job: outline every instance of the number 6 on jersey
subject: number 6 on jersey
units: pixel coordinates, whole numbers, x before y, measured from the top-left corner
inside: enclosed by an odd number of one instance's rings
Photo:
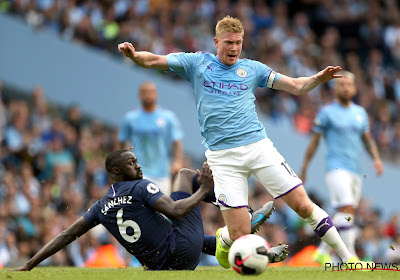
[[[139,226],[136,222],[132,220],[129,220],[123,221],[122,215],[123,217],[123,208],[121,208],[117,213],[116,217],[117,219],[118,228],[121,235],[126,241],[132,243],[137,242],[141,235],[141,230]],[[128,234],[127,231],[130,226],[133,230],[133,234]]]

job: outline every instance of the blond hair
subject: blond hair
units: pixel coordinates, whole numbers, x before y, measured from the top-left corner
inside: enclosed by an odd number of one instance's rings
[[[219,20],[215,28],[216,36],[219,40],[223,35],[227,33],[240,33],[244,36],[244,28],[242,23],[239,19],[235,18],[232,17],[228,15],[223,18],[224,19]]]

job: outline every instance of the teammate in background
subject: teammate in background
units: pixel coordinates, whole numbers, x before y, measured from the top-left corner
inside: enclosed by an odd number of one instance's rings
[[[332,220],[338,229],[343,240],[350,252],[355,256],[355,248],[356,230],[354,227],[354,215],[360,200],[362,183],[360,173],[360,157],[362,144],[374,160],[374,167],[378,176],[382,174],[383,170],[383,165],[378,150],[374,141],[370,134],[369,121],[367,113],[364,108],[353,103],[352,99],[357,92],[354,75],[346,71],[342,71],[337,74],[341,74],[343,78],[336,80],[334,91],[336,96],[336,100],[330,104],[322,108],[314,120],[314,124],[312,137],[306,152],[300,175],[304,183],[306,180],[306,175],[309,164],[319,144],[322,135],[325,138],[327,147],[326,162],[326,183],[330,192],[331,203],[337,210]],[[322,241],[315,255],[315,260],[321,264],[332,262],[327,245]]]
[[[143,178],[141,168],[135,155],[129,150],[119,150],[111,153],[107,156],[105,164],[108,174],[114,182],[104,197],[92,205],[87,212],[64,231],[47,244],[23,266],[19,267],[15,271],[29,271],[45,259],[57,252],[98,224],[102,224],[128,252],[136,256],[142,265],[151,270],[194,270],[200,260],[201,251],[214,256],[216,245],[216,237],[204,235],[199,204],[203,200],[207,202],[215,202],[215,196],[213,192],[213,180],[212,173],[207,163],[203,164],[202,173],[187,169],[181,169],[175,179],[171,196],[164,195],[156,185],[150,181]],[[287,245],[281,245],[270,249],[269,254],[270,262],[276,262],[284,260],[287,256]],[[253,214],[253,219],[257,219],[252,230],[256,230],[272,212],[272,206],[267,213],[262,208]],[[171,224],[160,213],[171,219]],[[272,202],[265,204],[270,206]]]
[[[174,175],[183,167],[183,151],[182,138],[183,134],[178,120],[174,113],[168,110],[158,107],[157,102],[157,89],[154,83],[150,82],[145,82],[140,85],[138,96],[141,102],[141,108],[126,113],[120,128],[118,137],[121,142],[120,147],[129,148],[128,141],[133,146],[133,150],[140,160],[143,171],[144,177],[155,183],[164,193],[169,195],[171,192],[171,174]]]
[[[254,102],[255,98],[254,93],[257,87],[266,87],[285,91],[297,95],[305,94],[320,84],[341,76],[336,74],[342,68],[330,66],[310,77],[291,78],[277,73],[267,66],[259,62],[247,59],[239,59],[242,48],[244,32],[243,25],[239,19],[227,16],[217,23],[214,41],[217,51],[217,55],[204,52],[190,53],[174,53],[166,55],[158,55],[145,51],[137,52],[131,43],[126,42],[118,45],[118,49],[138,65],[145,68],[152,68],[171,71],[180,75],[191,82],[194,92],[201,132],[205,139],[203,143],[207,147],[206,156],[213,173],[216,195],[226,226],[217,231],[217,247],[216,256],[222,267],[229,268],[228,254],[230,246],[237,238],[250,232],[251,226],[246,208],[248,204],[248,178],[253,174],[275,198],[281,198],[295,211],[309,223],[319,237],[330,245],[338,254],[344,262],[353,262],[354,258],[341,239],[328,214],[309,199],[300,180],[273,145],[267,136],[264,128],[257,116]]]

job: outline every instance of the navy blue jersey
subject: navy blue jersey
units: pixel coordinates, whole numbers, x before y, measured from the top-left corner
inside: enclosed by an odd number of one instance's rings
[[[115,237],[126,250],[137,257],[141,264],[152,270],[162,269],[165,261],[175,241],[175,234],[172,225],[158,212],[153,209],[155,203],[163,194],[155,184],[148,180],[144,179],[125,182],[118,182],[112,185],[109,190],[102,199],[93,204],[83,216],[90,225],[95,226],[101,223]]]

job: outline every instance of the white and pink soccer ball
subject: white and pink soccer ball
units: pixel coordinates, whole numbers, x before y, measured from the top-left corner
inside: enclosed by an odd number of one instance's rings
[[[248,234],[241,237],[234,241],[230,249],[228,257],[231,266],[233,270],[242,275],[256,275],[260,274],[266,270],[269,264],[269,259],[267,254],[270,248],[270,246],[267,241],[263,238],[257,235],[252,234]]]

